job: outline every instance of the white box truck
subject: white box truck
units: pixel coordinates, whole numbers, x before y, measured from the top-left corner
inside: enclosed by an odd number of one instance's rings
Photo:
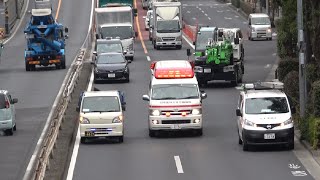
[[[153,2],[153,21],[151,25],[153,29],[153,33],[152,37],[153,41],[154,49],[160,49],[160,47],[176,47],[177,49],[181,49],[182,47],[182,15],[181,2]]]

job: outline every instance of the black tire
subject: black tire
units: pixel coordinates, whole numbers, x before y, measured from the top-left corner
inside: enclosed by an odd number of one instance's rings
[[[238,144],[241,145],[243,144],[243,142],[238,134]]]
[[[124,140],[123,136],[119,136],[118,138],[118,142],[121,143],[123,143]]]
[[[160,46],[156,46],[156,49],[159,50],[160,50]]]
[[[178,45],[175,47],[179,50],[182,49],[182,45]]]
[[[149,137],[155,137],[156,135],[156,134],[155,130],[150,130],[149,128]]]
[[[200,129],[195,130],[197,136],[202,136],[203,134],[203,129],[202,128]]]
[[[249,149],[249,144],[248,146],[247,142],[243,141],[243,151],[248,151]]]
[[[31,70],[30,66],[26,61],[25,63],[25,67],[26,71],[30,71]]]
[[[14,135],[13,134],[13,128],[5,130],[5,135],[10,136]]]
[[[64,55],[61,61],[61,67],[62,69],[66,69],[66,64],[65,57]]]
[[[126,83],[129,83],[130,81],[130,77],[128,76],[125,80]]]
[[[156,43],[153,41],[154,50],[155,49],[157,49]]]
[[[30,69],[30,71],[35,71],[36,69],[36,65],[29,65]]]
[[[16,123],[13,128],[13,131],[16,131],[17,130],[16,125]]]
[[[81,144],[85,144],[86,142],[86,137],[81,137],[80,140]]]
[[[294,141],[294,137],[290,137],[290,139],[287,146],[288,146],[288,150],[293,150],[295,146]]]
[[[238,73],[236,73],[235,76],[235,80],[232,80],[231,83],[232,86],[235,87],[238,85]]]

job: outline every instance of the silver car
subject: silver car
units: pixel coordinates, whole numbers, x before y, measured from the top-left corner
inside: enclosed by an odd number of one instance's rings
[[[0,90],[0,130],[4,132],[6,136],[7,135],[11,136],[13,135],[13,131],[16,131],[16,117],[15,106],[14,104],[18,102],[18,99],[14,98],[12,98],[10,93],[6,90]]]

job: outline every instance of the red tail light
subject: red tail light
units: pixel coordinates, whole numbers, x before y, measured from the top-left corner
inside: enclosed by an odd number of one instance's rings
[[[154,62],[151,62],[150,69],[154,69],[155,67],[156,61],[152,61]]]
[[[195,65],[194,61],[189,61],[193,69],[194,69]]]

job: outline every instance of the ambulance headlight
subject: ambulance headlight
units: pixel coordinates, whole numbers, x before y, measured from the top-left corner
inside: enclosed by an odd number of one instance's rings
[[[160,116],[160,111],[158,110],[151,110],[150,115],[155,116]]]
[[[193,109],[192,111],[192,115],[197,115],[201,114],[201,109]]]

